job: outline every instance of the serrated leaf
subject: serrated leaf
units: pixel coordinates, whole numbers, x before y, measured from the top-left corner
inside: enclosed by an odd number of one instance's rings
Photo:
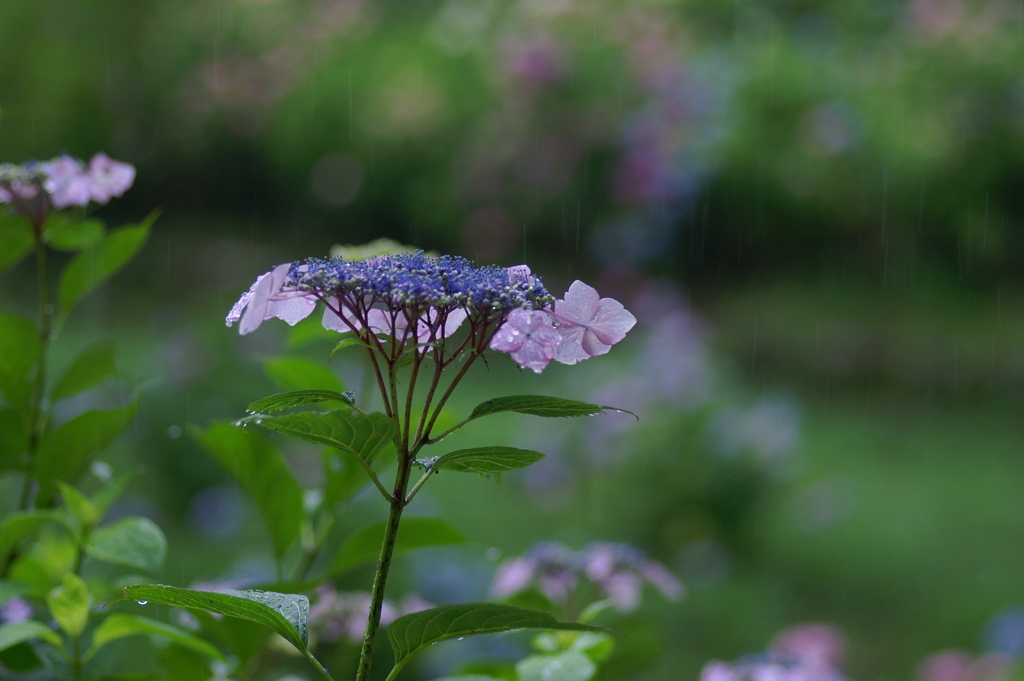
[[[194,430],[194,436],[203,446],[239,483],[257,507],[269,533],[275,554],[279,559],[299,536],[304,515],[302,489],[286,465],[281,452],[263,437],[226,424],[213,424],[206,430]]]
[[[495,633],[519,629],[548,629],[582,631],[607,631],[600,628],[582,624],[559,622],[549,613],[493,603],[469,603],[435,608],[407,615],[397,619],[389,625],[387,631],[395,657],[395,670],[401,668],[412,654],[438,641],[478,634]]]
[[[347,395],[329,390],[296,390],[267,397],[252,403],[246,408],[250,412],[268,413],[291,407],[328,401],[336,401],[347,405],[354,406],[353,400]]]
[[[238,591],[206,592],[155,584],[125,586],[120,600],[128,599],[143,603],[150,602],[192,609],[204,610],[257,623],[269,628],[287,640],[301,652],[307,653],[307,646],[309,602],[307,596],[252,590]]]
[[[302,357],[295,357],[290,356],[268,358],[263,360],[265,370],[269,377],[283,387],[290,390],[326,390],[338,393],[344,392],[344,386],[336,374],[327,366]]]
[[[500,446],[489,446],[459,450],[442,455],[430,467],[432,471],[448,470],[462,472],[471,472],[483,475],[494,475],[498,478],[504,472],[526,467],[542,459],[545,455],[536,451]]]
[[[469,418],[473,419],[496,413],[507,412],[513,412],[545,417],[571,417],[595,415],[607,410],[629,412],[613,407],[599,405],[556,397],[533,395],[516,395],[491,399],[478,405],[474,409]]]
[[[7,215],[0,215],[0,273],[17,264],[33,250],[34,241],[31,227],[21,216]]]
[[[166,554],[166,540],[163,533],[157,525],[147,518],[138,516],[128,516],[110,524],[98,528],[92,532],[84,550],[90,557],[109,563],[138,568],[154,573],[159,571],[163,564]]]
[[[60,649],[61,641],[58,634],[42,623],[34,620],[29,620],[21,622],[3,624],[0,628],[0,652],[23,642],[39,638],[47,641]]]
[[[351,408],[326,412],[304,412],[274,416],[257,415],[240,420],[242,424],[254,424],[308,441],[333,447],[354,454],[370,465],[382,449],[393,439],[396,428],[393,420],[383,414],[377,413],[363,414]]]
[[[54,430],[46,432],[41,439],[37,451],[36,474],[40,484],[40,490],[37,504],[46,504],[52,499],[55,488],[54,481],[60,479],[73,485],[84,472],[92,456],[113,442],[131,425],[137,410],[137,403],[133,402],[121,408],[105,411],[90,411],[77,416]]]
[[[55,402],[67,398],[94,387],[109,377],[117,375],[115,352],[113,344],[104,342],[85,349],[71,364],[58,382],[52,393],[51,401]]]
[[[416,517],[403,517],[396,541],[395,553],[404,552],[423,547],[458,544],[466,541],[464,535],[457,529],[445,521],[436,518]],[[348,537],[338,550],[332,561],[328,576],[335,577],[356,567],[376,561],[379,555],[387,521],[380,521],[363,528]]]
[[[74,573],[68,572],[63,575],[63,584],[49,594],[46,599],[51,614],[61,628],[73,638],[79,637],[84,630],[88,620],[91,599],[85,582]]]
[[[532,655],[518,662],[515,667],[519,681],[588,681],[595,675],[597,668],[593,661],[583,652],[576,650],[569,650],[558,654],[542,655]]]
[[[142,223],[112,231],[86,250],[79,253],[70,261],[61,274],[59,288],[60,314],[64,319],[77,302],[122,269],[140,250],[148,237],[150,225],[157,218],[157,213],[151,213]]]
[[[158,621],[123,612],[109,615],[93,632],[91,647],[85,655],[85,660],[91,658],[99,649],[113,641],[135,635],[157,635],[210,658],[226,661],[224,655],[212,645],[183,630]]]
[[[98,243],[104,236],[106,232],[104,223],[97,219],[76,220],[63,213],[53,213],[44,226],[43,237],[47,245],[56,250],[75,252],[84,250]]]
[[[56,484],[59,489],[65,506],[68,508],[78,521],[80,526],[84,528],[90,528],[100,519],[99,511],[91,501],[74,487],[61,481],[56,481]]]

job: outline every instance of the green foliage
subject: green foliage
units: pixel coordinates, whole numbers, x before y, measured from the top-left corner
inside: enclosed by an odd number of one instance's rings
[[[576,650],[569,650],[561,653],[546,655],[533,655],[523,659],[516,664],[516,671],[519,681],[589,681],[597,671],[597,667],[591,659],[584,653]]]
[[[424,547],[459,544],[466,541],[464,535],[450,524],[437,518],[417,517],[407,517],[403,519],[394,550],[397,554]],[[376,561],[380,553],[381,538],[384,534],[386,521],[381,521],[367,526],[355,532],[348,537],[335,554],[328,572],[329,576],[339,576],[359,566]]]
[[[0,273],[17,264],[31,252],[34,244],[31,228],[22,217],[0,213]]]
[[[155,523],[145,517],[129,516],[118,520],[111,524],[100,527],[91,533],[84,550],[92,558],[114,564],[141,569],[151,573],[159,572],[165,559],[167,547],[163,533]]]
[[[20,315],[13,315],[0,311],[0,378],[0,393],[12,407],[20,413],[27,413],[29,409],[30,387],[29,378],[40,357],[41,349],[40,331],[28,318]]]
[[[77,252],[86,250],[97,244],[106,235],[106,227],[102,221],[95,219],[76,220],[64,213],[54,213],[47,220],[43,228],[43,239],[47,246],[56,250],[71,252]]]
[[[138,403],[134,401],[123,407],[105,411],[89,411],[77,416],[54,430],[46,432],[40,440],[37,454],[36,473],[40,486],[38,503],[45,504],[52,499],[55,489],[54,482],[60,480],[74,484],[86,469],[92,457],[119,437],[133,423],[137,410]]]
[[[226,658],[217,648],[189,633],[180,629],[158,621],[124,612],[108,615],[93,633],[91,646],[85,655],[85,661],[89,659],[102,647],[116,640],[137,635],[154,635],[165,639],[209,658],[227,662]]]
[[[304,516],[302,502],[302,490],[286,465],[279,451],[264,438],[227,424],[214,424],[204,431],[197,428],[193,434],[209,453],[235,478],[257,506],[271,539],[275,555],[280,558],[298,538]]]
[[[502,446],[491,446],[453,451],[440,456],[430,467],[430,471],[448,470],[452,471],[477,473],[481,475],[493,475],[499,480],[502,473],[526,467],[543,459],[545,455],[535,451]]]
[[[6,557],[21,540],[33,534],[46,525],[53,522],[58,522],[58,515],[52,511],[18,511],[7,514],[0,525],[0,560]]]
[[[263,360],[265,371],[275,382],[292,391],[299,391],[316,390],[324,392],[342,393],[344,389],[342,382],[332,370],[324,365],[302,357],[290,356],[268,358]]]
[[[328,390],[296,390],[267,397],[252,403],[248,406],[247,411],[252,412],[267,413],[291,407],[328,401],[336,401],[350,406],[354,406],[352,399],[347,396],[337,392]]]
[[[55,646],[60,647],[61,643],[59,635],[41,622],[31,620],[0,625],[0,652],[23,642],[35,639],[44,639]]]
[[[114,345],[105,341],[85,349],[79,354],[58,381],[51,394],[51,400],[55,402],[75,395],[98,385],[106,379],[116,376],[118,372]]]
[[[388,635],[395,657],[395,669],[389,679],[406,663],[408,657],[433,643],[453,638],[489,633],[495,633],[520,629],[550,629],[570,631],[602,631],[597,627],[575,623],[560,622],[548,613],[511,606],[488,603],[468,603],[430,609],[401,617],[388,626]]]
[[[73,573],[65,573],[63,580],[63,585],[52,592],[47,596],[47,604],[54,619],[65,632],[73,638],[78,638],[84,631],[88,620],[91,601],[88,588],[83,580]]]
[[[513,412],[545,417],[562,417],[593,416],[607,410],[624,411],[616,408],[561,398],[535,395],[517,395],[491,399],[478,405],[473,409],[470,418],[475,419],[487,415],[504,412]]]
[[[125,227],[112,231],[78,254],[67,265],[61,275],[59,287],[59,298],[61,314],[65,317],[79,300],[102,284],[126,265],[141,249],[148,237],[151,225],[159,215],[154,212],[142,222],[135,226]]]
[[[152,584],[141,584],[124,587],[120,598],[115,600],[134,600],[142,604],[151,602],[192,609],[204,610],[260,624],[279,634],[301,652],[307,653],[309,602],[307,597],[294,594],[284,594],[254,590],[230,590],[215,592],[205,592],[176,587]]]
[[[244,418],[237,423],[242,425],[255,424],[271,430],[319,444],[331,446],[354,455],[367,465],[371,465],[380,451],[393,439],[396,431],[394,421],[382,414],[376,413],[365,414],[350,408],[325,412],[304,412],[274,416],[256,415]]]

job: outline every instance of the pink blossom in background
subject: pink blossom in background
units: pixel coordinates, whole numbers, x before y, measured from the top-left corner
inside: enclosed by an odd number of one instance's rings
[[[1013,657],[1003,653],[991,653],[979,656],[975,656],[963,650],[946,650],[934,654],[925,659],[917,668],[917,678],[921,681],[1008,681],[1013,667]]]
[[[560,339],[553,358],[560,363],[571,365],[597,355],[607,354],[611,346],[621,341],[636,322],[636,318],[616,300],[609,298],[601,298],[595,289],[576,279],[562,299],[555,302],[554,315],[558,322],[558,332]]]
[[[799,625],[786,629],[777,635],[770,645],[772,651],[793,655],[809,663],[837,667],[845,657],[846,644],[844,636],[837,628],[829,624],[816,622]]]
[[[136,174],[136,168],[130,164],[113,160],[100,151],[89,162],[88,177],[92,184],[91,189],[91,199],[100,204],[106,204],[114,197],[119,197],[133,185]]]
[[[19,597],[14,597],[9,600],[0,607],[0,624],[5,623],[17,623],[26,621],[30,619],[32,615],[32,608],[27,601]]]
[[[51,196],[51,200],[55,208],[63,208],[74,205],[83,206],[88,203],[92,195],[92,183],[81,161],[66,155],[41,164],[45,176],[44,187]]]
[[[555,355],[555,349],[561,340],[561,336],[552,325],[550,315],[545,311],[517,309],[509,313],[507,320],[494,335],[490,344],[491,349],[508,353],[519,366],[530,369],[537,373],[541,372]]]

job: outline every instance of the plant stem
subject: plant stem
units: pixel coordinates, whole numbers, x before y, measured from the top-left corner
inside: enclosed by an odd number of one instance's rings
[[[356,681],[368,681],[373,661],[374,644],[379,628],[385,588],[393,554],[400,520],[405,505],[405,496],[409,481],[412,462],[412,455],[402,447],[391,506],[371,593],[371,602],[369,616],[362,646]]]
[[[28,511],[34,474],[35,456],[45,425],[45,417],[43,410],[48,352],[52,327],[53,309],[51,299],[45,246],[42,235],[42,225],[33,225],[40,293],[40,356],[33,388],[30,427],[26,466],[19,508]]]

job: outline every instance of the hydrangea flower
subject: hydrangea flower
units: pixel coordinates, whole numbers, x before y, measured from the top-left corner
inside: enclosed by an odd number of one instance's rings
[[[41,226],[51,209],[60,209],[72,206],[83,206],[91,202],[105,205],[111,198],[121,196],[133,184],[136,172],[134,166],[110,159],[106,154],[98,153],[91,160],[88,166],[78,159],[65,155],[43,162],[29,162],[20,166],[8,164],[0,165],[0,202],[10,203],[36,226]]]
[[[554,357],[556,347],[562,339],[551,323],[549,315],[542,311],[531,311],[518,309],[510,313],[505,323],[495,334],[490,345],[491,349],[509,353],[513,360],[522,367],[531,369],[539,374]]]
[[[597,355],[607,354],[611,346],[621,341],[636,322],[636,318],[618,301],[610,298],[601,298],[594,288],[576,279],[562,299],[555,302],[554,311],[561,340],[555,351],[554,359],[561,363],[571,365]]]
[[[240,321],[240,334],[252,333],[265,320],[276,317],[292,325],[311,314],[318,300],[324,303],[322,325],[330,330],[360,334],[366,339],[395,344],[394,358],[411,342],[425,352],[453,334],[468,321],[469,339],[459,344],[456,352],[470,348],[479,353],[489,348],[507,353],[521,366],[540,373],[552,359],[570,364],[593,355],[606,353],[611,345],[621,340],[636,321],[617,301],[599,297],[594,289],[577,280],[562,301],[556,302],[526,264],[504,269],[496,266],[477,267],[463,258],[449,256],[433,257],[420,252],[379,255],[357,261],[338,257],[279,265],[260,277],[232,308],[225,320],[228,326]]]
[[[557,542],[543,542],[533,547],[525,554],[506,561],[499,565],[491,585],[490,594],[494,599],[504,599],[521,592],[533,585],[552,602],[563,604],[568,601],[578,583],[588,582],[596,587],[602,598],[608,599],[616,610],[627,612],[635,610],[640,605],[643,583],[650,583],[667,598],[674,601],[683,595],[684,587],[663,565],[646,557],[640,550],[628,545],[609,542],[595,542],[576,552]]]

